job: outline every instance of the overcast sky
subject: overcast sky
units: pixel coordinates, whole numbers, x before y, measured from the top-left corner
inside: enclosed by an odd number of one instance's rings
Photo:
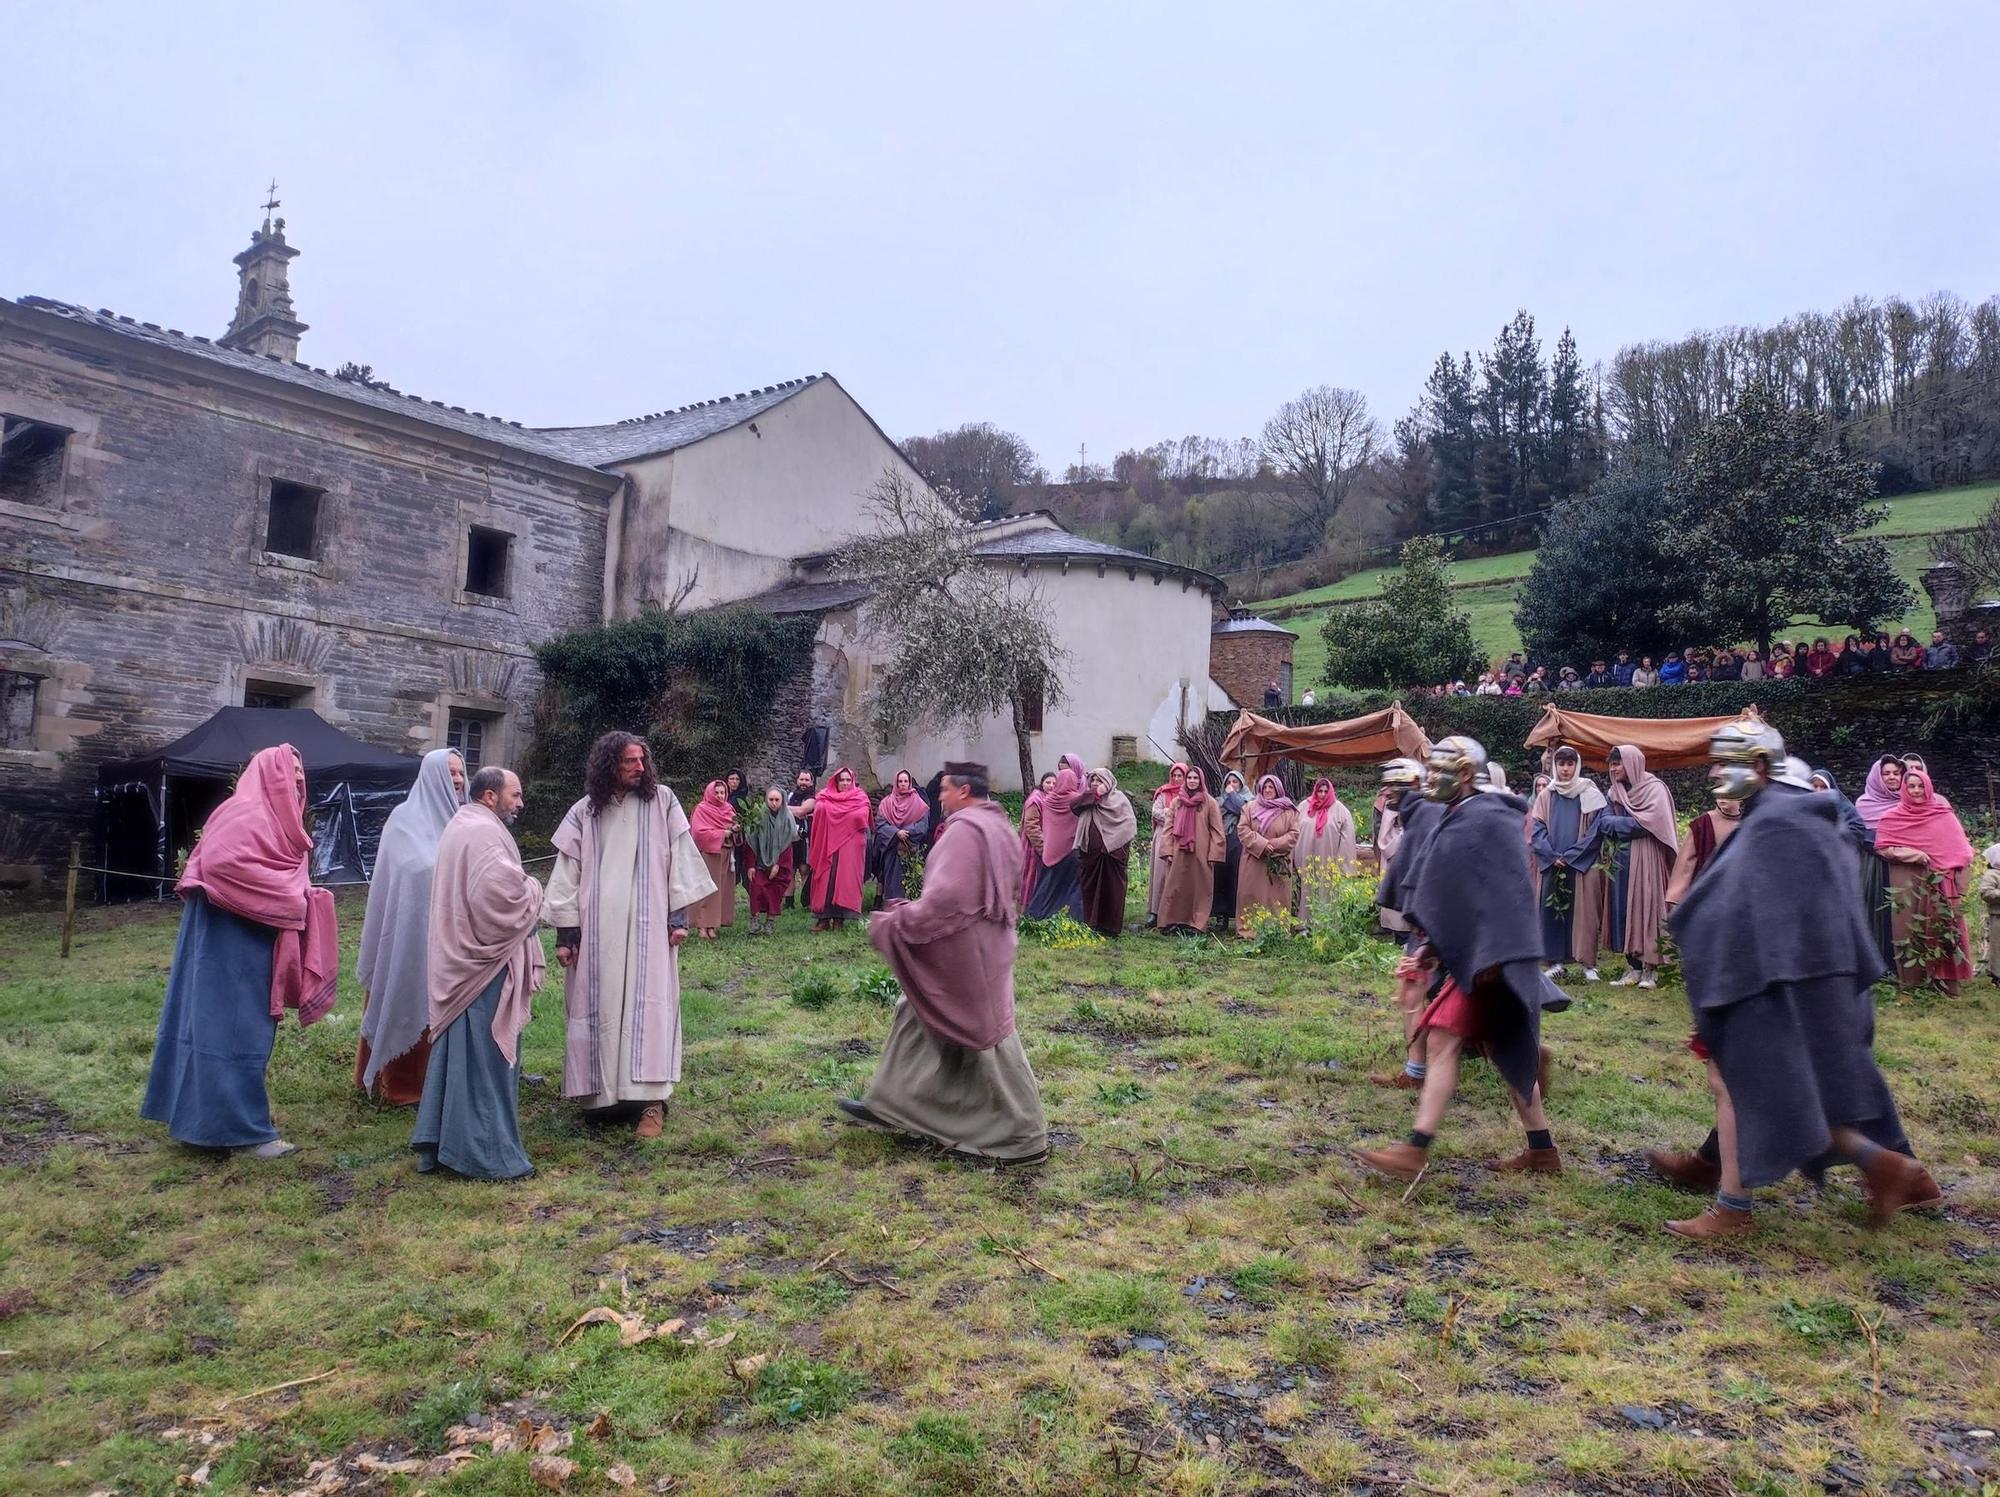
[[[234,307],[234,269],[270,177],[280,180],[308,363],[366,362],[401,389],[537,425],[604,422],[826,369],[898,438],[984,418],[1022,433],[1051,466],[1183,434],[1249,435],[1281,400],[1317,382],[1358,386],[1387,420],[1405,411],[1441,349],[1482,348],[1518,306],[1533,311],[1550,342],[1567,322],[1591,362],[1627,343],[1892,294],[2000,292],[2000,130],[1992,101],[2000,5],[1799,3],[939,5],[387,4],[1,3],[8,185],[0,211],[0,295],[43,294],[214,336]]]

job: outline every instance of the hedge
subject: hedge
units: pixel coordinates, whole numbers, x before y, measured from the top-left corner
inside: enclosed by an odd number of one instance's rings
[[[1272,716],[1293,726],[1334,721],[1382,708],[1397,699],[1433,740],[1456,733],[1473,737],[1510,770],[1518,789],[1529,766],[1525,740],[1548,704],[1605,716],[1660,718],[1724,716],[1755,703],[1784,736],[1789,751],[1834,772],[1849,795],[1858,795],[1869,766],[1881,752],[1922,753],[1941,787],[1969,819],[1994,816],[1992,780],[2000,768],[2000,671],[1991,666],[1821,681],[1714,682],[1642,689],[1610,688],[1528,697],[1443,697],[1329,690],[1313,708],[1291,708]],[[1683,809],[1705,795],[1703,772],[1687,771],[1667,776]]]

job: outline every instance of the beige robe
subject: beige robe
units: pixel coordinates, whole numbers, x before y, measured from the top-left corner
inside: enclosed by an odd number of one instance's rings
[[[1174,797],[1164,790],[1155,794],[1151,804],[1152,837],[1148,891],[1148,917],[1157,917],[1164,886],[1166,867],[1165,851]]]
[[[1184,851],[1175,844],[1170,823],[1166,830],[1165,864],[1158,906],[1158,922],[1161,928],[1188,927],[1201,932],[1207,928],[1213,908],[1215,868],[1227,855],[1227,843],[1219,806],[1213,795],[1204,795],[1192,848]]]
[[[1324,829],[1318,827],[1309,804],[1299,805],[1298,839],[1293,852],[1294,865],[1299,873],[1297,901],[1299,919],[1309,928],[1311,921],[1310,906],[1317,882],[1323,886],[1330,873],[1354,874],[1359,868],[1358,847],[1353,816],[1336,796],[1328,813]]]
[[[719,853],[712,855],[696,850],[714,887],[714,892],[698,902],[689,912],[689,925],[696,929],[725,928],[733,926],[736,901],[733,859],[735,849],[726,843]]]
[[[569,1084],[575,1065],[589,1051],[580,1029],[591,1022],[573,979],[565,982],[569,1030],[566,1039],[565,1095],[588,1109],[669,1099],[679,1078],[680,1026],[677,954],[669,946],[665,971],[652,974],[648,1002],[671,1048],[663,1080],[635,1080],[636,1006],[632,983],[640,958],[639,835],[643,803],[623,795],[605,806],[597,817],[598,867],[590,876],[574,856],[559,853],[547,889],[542,921],[555,928],[584,926],[584,911],[595,906],[598,924],[596,989],[600,1001],[595,1020],[600,1037],[595,1078],[584,1077],[591,1090]],[[655,849],[648,875],[658,877],[664,864],[669,871],[667,909],[684,913],[715,890],[703,859],[686,827],[685,817],[676,813],[671,855],[663,858]]]
[[[1296,879],[1291,859],[1299,838],[1299,815],[1295,808],[1285,808],[1272,818],[1267,831],[1259,832],[1256,822],[1256,802],[1245,807],[1239,820],[1238,834],[1243,849],[1238,871],[1236,927],[1240,934],[1244,929],[1244,917],[1255,907],[1288,913],[1294,906]],[[1265,859],[1283,859],[1284,876],[1274,877]]]

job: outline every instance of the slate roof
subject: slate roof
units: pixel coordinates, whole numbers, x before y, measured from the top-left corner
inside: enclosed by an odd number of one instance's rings
[[[1050,528],[1033,529],[996,537],[975,547],[980,556],[1029,560],[1072,560],[1086,564],[1127,565],[1154,572],[1160,572],[1196,582],[1218,596],[1225,590],[1219,578],[1200,570],[1171,563],[1141,553],[1077,535],[1053,523]]]
[[[312,390],[326,395],[560,461],[574,462],[562,445],[520,424],[385,388],[374,388],[335,378],[330,372],[301,363],[227,348],[206,338],[120,316],[105,309],[95,311],[40,296],[22,297],[17,305],[238,370]]]
[[[833,610],[850,606],[870,596],[872,590],[864,584],[851,581],[812,581],[786,584],[743,600],[745,606],[776,616]]]
[[[608,425],[559,428],[536,428],[387,388],[376,388],[338,379],[328,371],[299,362],[227,348],[208,338],[39,296],[25,296],[16,305],[267,378],[577,466],[599,468],[618,461],[675,450],[755,418],[826,375],[814,375]]]
[[[748,392],[702,402],[609,425],[536,429],[534,435],[555,443],[575,462],[594,467],[678,449],[744,423],[785,401],[809,385],[830,377],[823,373]]]
[[[1212,629],[1212,634],[1254,633],[1267,632],[1283,634],[1294,639],[1301,637],[1297,633],[1260,617],[1233,617],[1216,623]]]

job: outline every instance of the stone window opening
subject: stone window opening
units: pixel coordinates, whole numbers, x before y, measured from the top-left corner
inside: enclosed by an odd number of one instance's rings
[[[484,765],[489,745],[497,745],[497,729],[499,718],[497,714],[454,708],[448,715],[445,747],[460,755],[468,779]]]
[[[306,707],[313,692],[310,687],[296,683],[248,678],[244,682],[243,703],[244,707],[288,709]]]
[[[486,597],[503,598],[509,596],[509,570],[512,536],[505,532],[477,525],[469,527],[464,592]]]
[[[1041,733],[1044,729],[1045,697],[1043,682],[1038,678],[1024,677],[1020,684],[1021,712],[1024,726],[1029,733]]]
[[[0,749],[28,750],[32,748],[39,678],[22,672],[0,670]]]
[[[26,504],[47,505],[60,498],[69,429],[14,415],[0,416],[0,499]]]
[[[303,560],[318,560],[319,528],[323,490],[309,485],[273,478],[270,482],[265,551],[270,554]]]

